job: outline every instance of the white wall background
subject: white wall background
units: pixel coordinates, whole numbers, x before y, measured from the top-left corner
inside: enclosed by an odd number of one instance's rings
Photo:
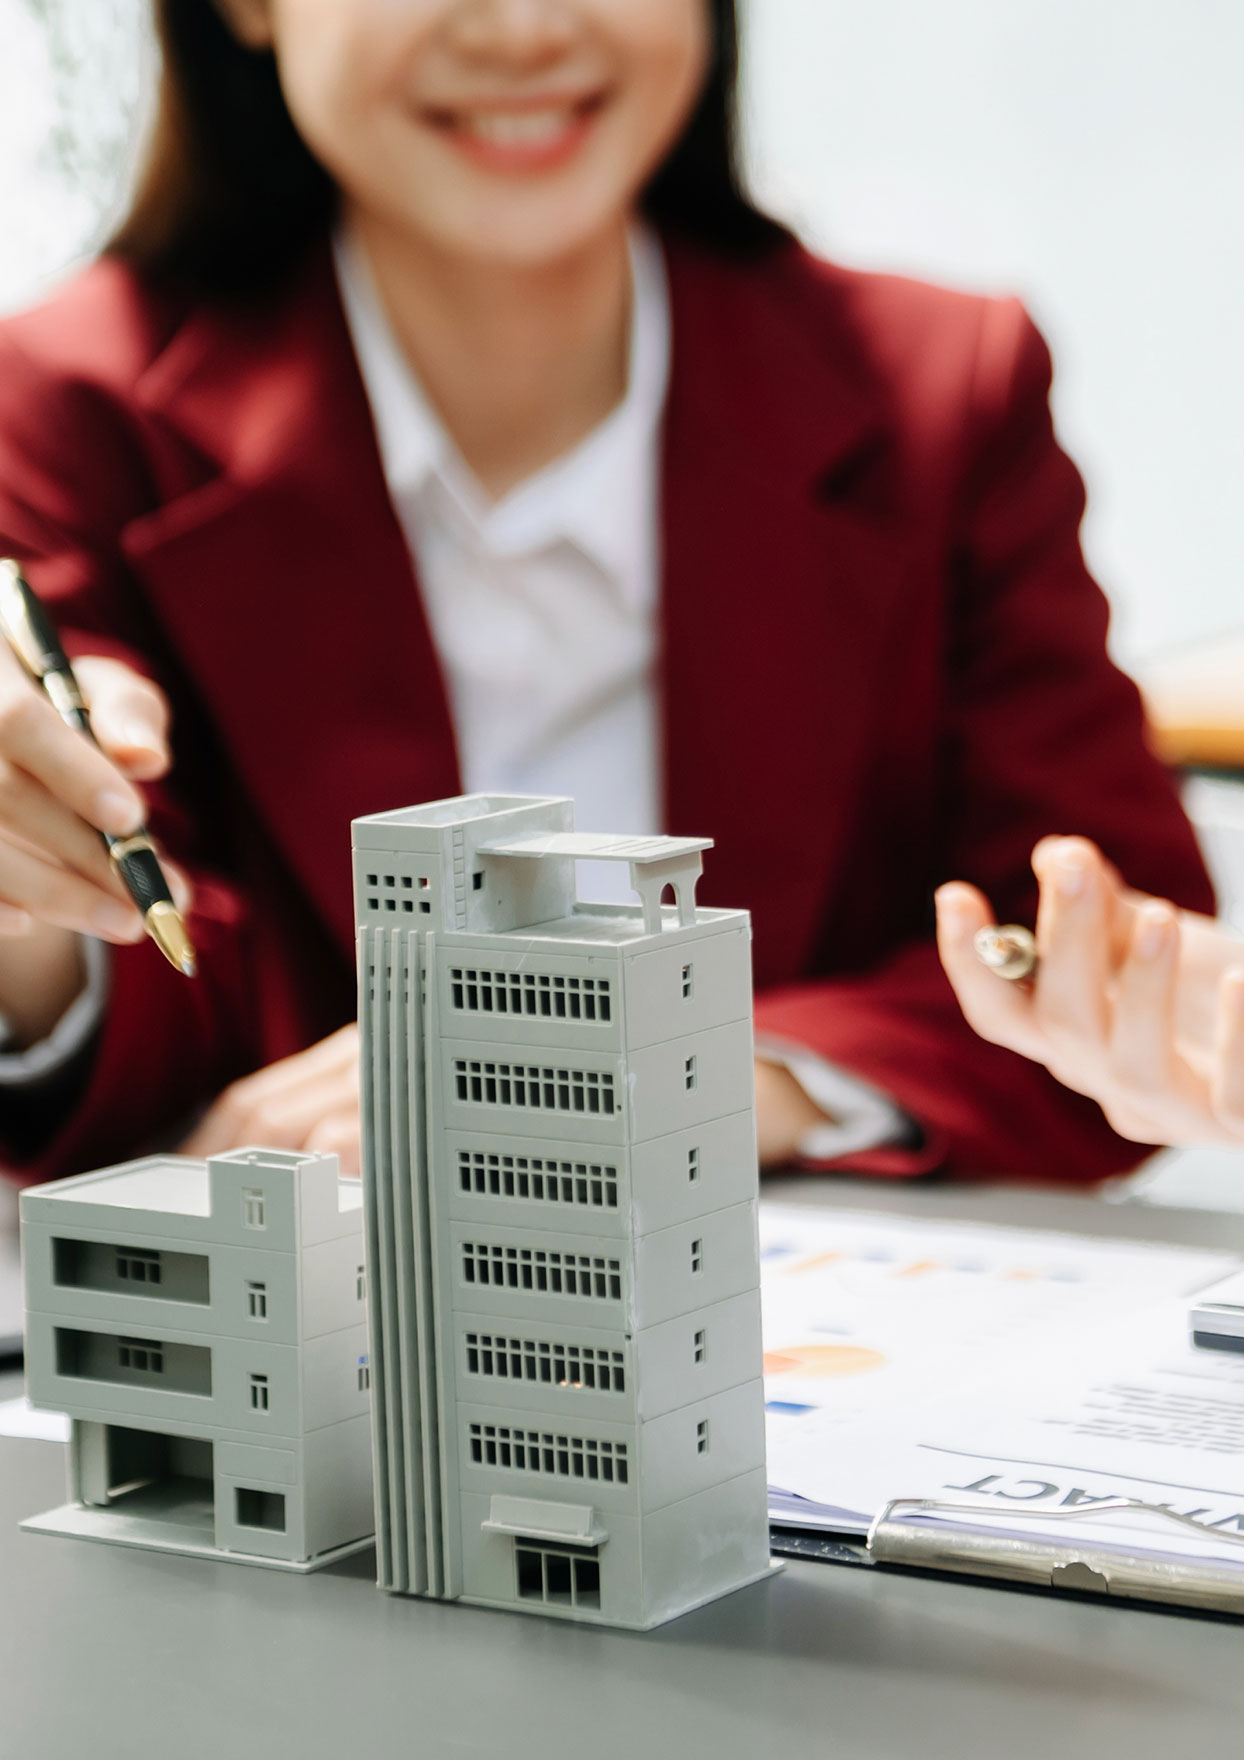
[[[831,255],[981,289],[1022,293],[1055,346],[1059,426],[1091,482],[1087,546],[1116,606],[1116,648],[1132,659],[1244,621],[1244,4],[1233,0],[750,0],[749,89],[755,182],[761,193]]]
[[[1048,333],[1057,358],[1056,408],[1062,431],[1090,479],[1089,553],[1116,606],[1116,649],[1132,661],[1244,622],[1244,101],[1244,4],[1239,0],[748,0],[748,116],[752,168],[759,192],[828,254],[972,287],[1021,292]],[[98,209],[109,199],[137,90],[139,0],[0,0],[0,309],[29,299],[88,241]],[[59,139],[78,187],[54,163],[52,131],[67,108],[71,126]],[[59,25],[54,56],[38,11]]]

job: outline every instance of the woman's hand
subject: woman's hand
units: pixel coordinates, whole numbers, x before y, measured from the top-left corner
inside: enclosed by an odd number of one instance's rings
[[[343,1173],[356,1175],[360,1172],[358,1030],[353,1023],[311,1048],[237,1081],[220,1095],[179,1152],[202,1158],[248,1145],[332,1152],[340,1156]],[[800,1141],[812,1127],[826,1119],[785,1067],[756,1060],[757,1119],[761,1163],[767,1165],[794,1159]]]
[[[1178,912],[1169,903],[1130,892],[1094,846],[1082,839],[1045,839],[1034,852],[1033,865],[1041,884],[1037,929],[1040,963],[1034,983],[1022,987],[999,979],[976,959],[972,941],[978,929],[994,920],[988,903],[976,889],[958,881],[942,888],[937,896],[939,950],[966,1017],[980,1036],[1044,1064],[1063,1084],[1098,1101],[1115,1131],[1138,1142],[1244,1145],[1244,942],[1208,920]]]
[[[84,658],[75,668],[91,710],[93,728],[102,751],[63,722],[44,693],[34,685],[7,647],[0,642],[0,1008],[19,1041],[30,1042],[50,1030],[83,982],[76,935],[87,934],[118,943],[136,942],[143,934],[142,920],[117,877],[97,831],[124,835],[141,825],[146,807],[134,782],[157,779],[168,768],[168,706],[159,688],[123,664],[106,658]]]
[[[792,1162],[798,1158],[800,1144],[812,1129],[830,1122],[827,1116],[809,1097],[795,1076],[784,1065],[757,1058],[755,1064],[756,1116],[759,1163],[764,1168]]]
[[[356,1177],[360,1173],[359,1050],[357,1025],[350,1024],[312,1047],[237,1081],[219,1096],[179,1152],[202,1158],[250,1145],[279,1149],[327,1152],[338,1154],[343,1172]]]

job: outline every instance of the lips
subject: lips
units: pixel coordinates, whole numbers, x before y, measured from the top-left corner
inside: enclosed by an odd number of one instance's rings
[[[477,162],[499,171],[545,170],[564,161],[578,150],[608,99],[605,93],[597,92],[568,99],[534,99],[507,104],[503,101],[448,107],[428,107],[423,113],[424,119],[449,141]]]

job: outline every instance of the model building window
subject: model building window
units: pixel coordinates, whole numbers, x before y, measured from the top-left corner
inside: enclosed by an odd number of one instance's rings
[[[263,1529],[283,1533],[286,1527],[285,1496],[281,1493],[245,1487],[235,1487],[236,1520],[240,1526]]]
[[[695,1055],[685,1059],[684,1070],[684,1083],[686,1091],[693,1091],[697,1086],[697,1067]]]
[[[700,1176],[700,1156],[698,1147],[692,1147],[688,1152],[688,1176],[689,1182],[697,1182]]]
[[[464,1012],[603,1023],[611,1020],[611,987],[609,979],[514,971],[510,972],[469,968],[451,968],[451,992],[454,1009]]]
[[[616,1168],[600,1164],[554,1160],[531,1156],[461,1150],[458,1156],[460,1189],[468,1194],[537,1202],[614,1209],[618,1208],[618,1177]]]
[[[247,1281],[247,1304],[248,1318],[265,1322],[268,1316],[267,1303],[267,1284],[260,1281]]]
[[[473,1104],[581,1114],[612,1115],[615,1110],[614,1079],[610,1073],[458,1059],[454,1063],[457,1099]]]
[[[367,1361],[359,1361],[357,1368],[357,1387],[360,1392],[368,1391],[370,1387],[370,1368]]]
[[[481,1243],[462,1243],[462,1264],[464,1283],[604,1300],[621,1300],[621,1261],[594,1255]]]
[[[358,1265],[356,1275],[356,1300],[361,1303],[366,1299],[366,1277],[364,1265]]]
[[[265,1212],[265,1199],[262,1190],[246,1187],[242,1192],[243,1223],[246,1228],[261,1229],[266,1227]]]
[[[368,874],[365,879],[369,894],[366,900],[368,909],[374,911],[383,910],[396,913],[399,903],[403,913],[413,914],[414,906],[413,900],[405,895],[413,890],[416,884],[422,889],[429,885],[427,878],[420,878],[416,881],[411,877],[405,876]],[[426,911],[431,907],[424,902],[420,908]]]
[[[707,1419],[697,1422],[696,1429],[696,1452],[701,1455],[706,1454],[709,1450],[709,1423]]]
[[[574,1437],[499,1425],[473,1423],[469,1424],[470,1458],[474,1463],[504,1469],[579,1480],[625,1484],[628,1478],[627,1445],[603,1439]]]
[[[131,1339],[119,1339],[118,1344],[118,1362],[120,1367],[134,1372],[150,1374],[162,1374],[164,1370],[163,1348],[161,1343],[155,1341]]]
[[[696,1331],[693,1338],[693,1360],[696,1365],[702,1365],[706,1360],[706,1330],[701,1329]]]
[[[468,1373],[481,1377],[533,1382],[566,1389],[624,1393],[625,1389],[624,1352],[591,1346],[468,1332],[465,1336]]]
[[[252,1409],[264,1412],[269,1411],[269,1383],[267,1374],[253,1373],[249,1375],[250,1403]]]
[[[694,983],[693,966],[689,963],[681,967],[681,992],[683,1000],[689,1000],[693,997]]]
[[[116,1255],[116,1271],[118,1278],[134,1283],[157,1285],[161,1283],[161,1264],[159,1251],[136,1248],[118,1248]]]
[[[691,1270],[693,1275],[699,1275],[703,1269],[703,1244],[702,1239],[694,1239],[691,1244]]]
[[[515,1540],[517,1593],[519,1598],[542,1602],[546,1604],[600,1609],[600,1565],[596,1550],[568,1545],[535,1545],[530,1542]]]

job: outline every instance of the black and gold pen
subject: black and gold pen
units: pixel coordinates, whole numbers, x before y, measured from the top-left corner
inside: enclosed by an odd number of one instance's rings
[[[0,558],[0,631],[32,679],[41,686],[64,722],[95,742],[87,708],[70,663],[51,621],[15,561]],[[148,832],[142,827],[126,837],[99,832],[118,875],[134,902],[152,939],[175,968],[187,976],[196,975],[196,953]]]

